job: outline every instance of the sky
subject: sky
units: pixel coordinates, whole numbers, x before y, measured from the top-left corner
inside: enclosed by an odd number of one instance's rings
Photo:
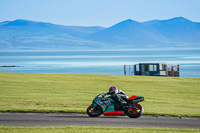
[[[35,21],[45,22],[49,22],[55,24],[65,25],[70,26],[98,26],[109,27],[124,20],[131,19],[139,22],[143,22],[157,19],[162,20],[170,19],[176,17],[183,17],[195,22],[200,22],[200,0],[0,0],[0,22],[7,21],[12,21],[18,19],[23,19]]]

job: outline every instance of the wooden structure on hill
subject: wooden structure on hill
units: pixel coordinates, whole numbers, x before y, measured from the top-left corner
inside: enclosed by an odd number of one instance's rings
[[[130,65],[124,65],[124,75],[134,75],[151,76],[163,76],[176,77],[180,77],[180,66],[179,64],[175,64],[159,63],[138,63],[140,64]]]

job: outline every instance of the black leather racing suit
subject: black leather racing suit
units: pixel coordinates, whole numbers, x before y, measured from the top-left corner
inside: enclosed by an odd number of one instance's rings
[[[109,92],[104,94],[109,94],[112,99],[115,100],[116,103],[120,106],[121,106],[125,105],[127,100],[128,100],[128,97],[126,93],[121,90],[118,89],[118,90],[117,94],[116,92],[110,93]]]

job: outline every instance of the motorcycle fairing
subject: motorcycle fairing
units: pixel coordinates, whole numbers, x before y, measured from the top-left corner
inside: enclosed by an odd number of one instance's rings
[[[120,116],[125,115],[124,111],[111,111],[109,112],[102,113],[105,115],[103,116]]]
[[[103,114],[106,116],[118,116],[125,115],[124,111],[115,111],[115,107],[113,103],[114,103],[114,100],[108,97],[106,98],[101,97],[101,95],[99,95],[94,99],[92,104],[95,106],[99,105],[99,107],[100,105],[103,111]]]
[[[94,99],[92,104],[96,107],[97,105],[101,106],[101,107],[103,111],[104,112],[108,112],[116,110],[114,109],[114,105],[115,104],[111,103],[115,101],[113,100],[112,99],[108,97],[106,98],[102,97],[102,94],[99,95],[94,98],[96,99]]]
[[[105,104],[101,106],[103,110],[103,113],[112,111],[116,110],[114,108],[114,104],[110,103],[106,104]]]
[[[105,104],[101,106],[103,110],[103,114],[106,116],[120,116],[127,115],[123,112],[125,111],[115,111],[115,108],[113,103],[107,103],[109,104]]]
[[[130,102],[134,103],[138,103],[139,102],[144,101],[144,97],[142,96],[137,96],[133,95],[129,98],[128,99],[129,104]]]
[[[134,95],[133,95],[129,98],[127,99],[130,100],[138,98],[138,96]]]

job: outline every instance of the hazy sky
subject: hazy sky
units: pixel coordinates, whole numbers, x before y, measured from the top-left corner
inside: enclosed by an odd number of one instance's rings
[[[101,26],[108,27],[127,19],[130,19],[141,22],[157,19],[161,20],[168,19],[181,16],[195,22],[200,22],[200,0],[0,0],[0,22],[5,21],[10,21],[18,19],[24,19],[36,21],[46,22],[50,22],[55,24],[68,25],[91,26]]]

